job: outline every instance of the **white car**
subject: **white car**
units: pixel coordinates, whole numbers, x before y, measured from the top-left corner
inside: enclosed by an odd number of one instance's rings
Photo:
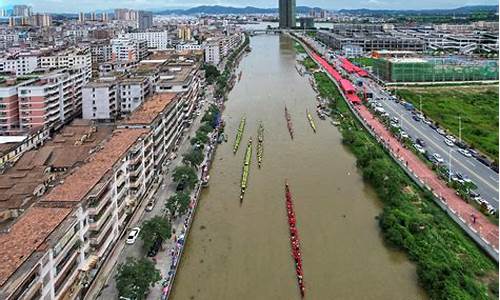
[[[140,230],[140,228],[138,227],[134,227],[129,233],[126,240],[126,244],[134,244],[139,234]]]
[[[448,135],[445,137],[454,143],[456,142],[456,138],[455,137],[451,135]]]
[[[466,157],[472,157],[471,153],[468,150],[459,148],[458,151],[460,153]]]
[[[440,135],[444,135],[442,136],[446,135],[446,133],[443,129],[439,128],[436,129],[437,133],[439,133]]]
[[[400,130],[400,134],[401,138],[409,138],[409,136],[406,132],[402,130],[401,132]]]
[[[415,149],[420,153],[423,154],[427,153],[426,152],[426,151],[422,146],[418,144],[414,144]]]
[[[444,141],[446,145],[450,146],[448,147],[453,147],[454,145],[454,144],[451,140],[447,139],[444,140]]]
[[[432,122],[432,121],[429,120],[424,118],[423,121],[424,123],[428,125],[433,123]]]
[[[433,156],[436,161],[440,163],[443,163],[444,161],[442,157],[437,153],[434,153]]]
[[[155,203],[155,202],[156,201],[152,200],[151,201],[150,200],[146,206],[145,210],[149,212],[153,210]]]

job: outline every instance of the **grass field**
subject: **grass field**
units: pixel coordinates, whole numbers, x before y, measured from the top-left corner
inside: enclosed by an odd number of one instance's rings
[[[458,137],[459,133],[459,116],[461,117],[462,129],[462,139],[472,146],[494,159],[498,157],[498,147],[499,139],[498,132],[499,128],[498,119],[499,109],[498,111],[499,99],[498,85],[491,85],[487,86],[461,86],[439,87],[418,87],[398,88],[398,94],[408,101],[412,103],[418,108],[420,104],[420,96],[422,100],[422,109],[426,115]]]
[[[377,59],[366,57],[360,57],[356,58],[353,58],[349,59],[351,62],[359,64],[363,66],[373,66],[374,63]]]

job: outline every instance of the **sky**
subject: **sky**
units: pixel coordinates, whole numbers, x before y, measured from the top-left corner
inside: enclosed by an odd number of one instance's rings
[[[23,4],[32,5],[34,12],[50,12],[59,13],[66,12],[75,13],[81,11],[88,12],[96,10],[104,10],[116,8],[151,9],[186,8],[202,5],[217,5],[241,7],[246,6],[251,6],[267,8],[278,6],[278,0],[217,0],[213,1],[207,0],[106,0],[6,0],[0,0],[0,7],[9,7],[16,4]],[[297,5],[315,6],[327,9],[361,8],[382,9],[422,9],[445,8],[453,8],[468,5],[497,5],[499,0],[360,0],[356,1],[348,0],[296,0]]]

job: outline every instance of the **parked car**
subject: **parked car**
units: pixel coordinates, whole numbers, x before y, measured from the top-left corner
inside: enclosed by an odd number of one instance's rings
[[[390,122],[399,123],[399,119],[396,117],[392,117],[391,120],[392,121]]]
[[[466,157],[472,157],[471,153],[468,150],[460,148],[458,150],[459,154],[460,153]]]
[[[140,228],[138,227],[134,227],[129,233],[126,240],[126,244],[134,244],[139,234],[140,230]]]
[[[454,145],[454,144],[451,140],[447,139],[444,139],[444,143],[450,147],[453,147]]]
[[[437,133],[439,133],[441,135],[445,136],[446,134],[446,133],[443,129],[439,128],[436,129]]]
[[[437,126],[432,123],[430,124],[428,124],[431,129],[436,130],[438,129]]]
[[[146,206],[145,210],[149,212],[153,210],[155,203],[155,202],[156,201],[152,200],[151,201],[150,200]]]
[[[437,153],[435,153],[434,152],[433,157],[438,163],[443,163],[444,161],[442,157]]]
[[[456,138],[454,136],[450,135],[446,135],[446,138],[453,142],[454,144],[456,142]]]
[[[413,120],[414,120],[418,122],[420,121],[420,118],[416,115],[414,115],[412,116]]]
[[[416,139],[416,143],[423,147],[427,146],[426,145],[425,141],[423,140],[424,139],[418,138]]]
[[[178,184],[176,188],[176,191],[179,192],[184,190],[186,185],[185,181],[181,180]]]
[[[433,122],[428,119],[425,119],[424,117],[423,121],[425,124],[429,125],[433,124],[431,123]]]
[[[156,256],[161,247],[161,245],[163,241],[161,238],[157,238],[154,242],[152,246],[148,252],[147,255],[148,257],[152,257]]]
[[[478,155],[476,158],[478,161],[485,165],[489,167],[491,167],[491,164],[489,160],[483,155]]]
[[[456,146],[463,149],[467,149],[468,146],[462,141],[456,141],[454,142]]]
[[[415,149],[420,153],[423,154],[427,153],[426,152],[426,150],[420,145],[416,143],[417,144],[414,144]]]
[[[409,136],[405,131],[401,130],[400,133],[401,138],[409,138]]]

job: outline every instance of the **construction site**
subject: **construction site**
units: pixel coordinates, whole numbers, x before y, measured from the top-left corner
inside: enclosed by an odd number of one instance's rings
[[[498,61],[494,60],[488,60],[468,59],[463,57],[427,58],[422,58],[413,57],[409,58],[399,58],[379,59],[373,60],[373,74],[385,82],[450,82],[473,81],[490,81],[499,79],[498,68]]]

